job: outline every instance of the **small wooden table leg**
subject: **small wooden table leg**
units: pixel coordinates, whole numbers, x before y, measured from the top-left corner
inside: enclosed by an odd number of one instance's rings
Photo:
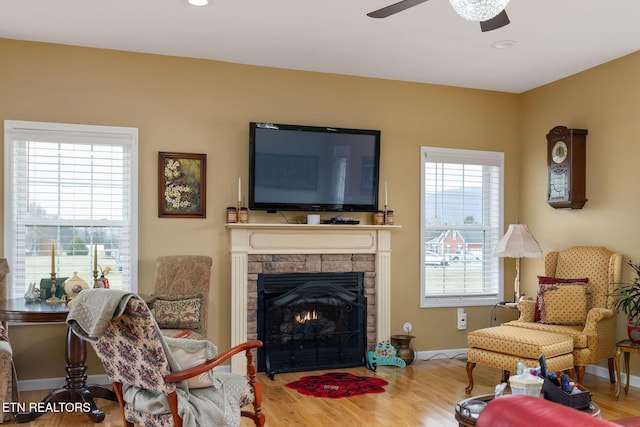
[[[617,379],[616,387],[615,396],[614,396],[616,400],[619,398],[621,386],[621,381],[620,362],[621,348],[617,346],[616,351],[614,358],[614,362]]]
[[[629,387],[630,367],[630,352],[625,351],[624,353],[625,365],[626,380],[625,387],[625,394],[628,394]]]

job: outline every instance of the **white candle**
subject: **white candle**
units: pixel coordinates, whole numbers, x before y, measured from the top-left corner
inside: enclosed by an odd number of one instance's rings
[[[385,189],[384,198],[385,202],[385,206],[388,206],[388,197],[387,184],[385,181],[384,191]]]
[[[55,274],[55,243],[52,243],[51,256],[51,273],[54,274]]]
[[[238,182],[238,203],[241,204],[242,202],[242,191],[241,182],[241,178],[239,175]]]
[[[94,272],[97,272],[97,246],[98,245],[94,244]]]

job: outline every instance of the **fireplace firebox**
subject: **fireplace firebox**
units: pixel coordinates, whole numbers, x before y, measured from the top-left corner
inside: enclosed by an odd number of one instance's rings
[[[258,338],[265,344],[258,350],[258,370],[266,373],[272,380],[276,373],[361,366],[365,363],[366,347],[366,317],[367,303],[363,288],[363,273],[348,273],[308,273],[262,274],[258,276],[258,307],[257,314]]]

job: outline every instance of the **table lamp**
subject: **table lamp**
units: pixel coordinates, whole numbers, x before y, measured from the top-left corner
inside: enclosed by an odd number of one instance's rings
[[[510,224],[507,231],[504,235],[498,242],[494,251],[494,256],[503,257],[516,258],[516,273],[514,289],[514,302],[518,302],[520,296],[519,285],[519,279],[520,257],[526,257],[537,258],[543,255],[542,249],[525,224],[515,223],[517,224]]]

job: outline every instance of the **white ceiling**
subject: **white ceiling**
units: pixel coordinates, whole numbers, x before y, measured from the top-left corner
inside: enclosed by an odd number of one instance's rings
[[[640,0],[512,0],[506,9],[512,24],[494,31],[482,34],[478,23],[468,22],[457,16],[447,0],[431,0],[385,19],[368,18],[365,14],[399,0],[211,0],[208,7],[192,7],[182,0],[0,0],[0,38],[18,39],[217,60],[247,64],[437,84],[520,93],[636,51],[640,49]],[[502,40],[512,40],[517,43],[509,49],[493,49],[491,43]]]

